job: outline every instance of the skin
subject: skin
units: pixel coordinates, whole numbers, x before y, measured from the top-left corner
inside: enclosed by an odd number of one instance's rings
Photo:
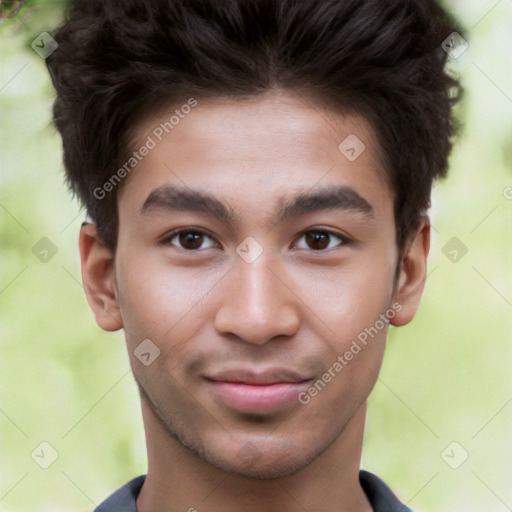
[[[366,512],[372,509],[358,480],[367,398],[377,380],[383,357],[388,324],[306,405],[296,400],[279,409],[250,414],[230,406],[216,396],[203,376],[231,368],[260,369],[277,366],[295,370],[316,381],[350,348],[352,341],[398,301],[401,307],[390,323],[397,326],[410,322],[416,312],[425,283],[430,234],[428,218],[423,221],[400,257],[396,242],[392,191],[386,182],[375,135],[364,119],[334,111],[288,91],[273,91],[249,100],[204,100],[150,152],[124,182],[118,193],[119,230],[118,247],[115,256],[99,241],[94,224],[84,224],[80,236],[82,274],[87,296],[98,325],[108,331],[124,328],[133,373],[140,387],[148,456],[148,475],[137,502],[139,512],[196,510],[200,512],[349,511]],[[300,192],[313,193],[330,186],[350,187],[372,207],[372,215],[348,208],[314,210],[280,221],[277,213],[284,200]],[[168,184],[210,194],[229,205],[237,215],[231,224],[205,212],[179,211],[156,205],[140,211],[153,190]],[[338,149],[339,143],[352,133],[365,143],[367,149],[352,163]],[[250,264],[237,254],[236,248],[250,235],[264,251]],[[149,338],[161,352],[148,367],[134,355],[135,348]],[[141,122],[135,147],[139,147],[168,113]],[[167,234],[191,226],[205,234],[186,239]]]

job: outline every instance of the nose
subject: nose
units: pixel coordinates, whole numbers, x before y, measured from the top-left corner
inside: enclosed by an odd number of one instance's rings
[[[214,325],[217,331],[222,334],[232,334],[249,343],[261,345],[278,336],[292,336],[298,331],[300,324],[299,308],[297,303],[298,299],[292,290],[292,283],[285,276],[281,265],[271,261],[273,257],[267,257],[265,252],[255,261],[248,263],[238,256],[233,269],[228,276],[225,284],[219,292],[222,296],[214,321]]]

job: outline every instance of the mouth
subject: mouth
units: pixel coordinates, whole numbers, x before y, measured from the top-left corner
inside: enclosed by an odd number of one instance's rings
[[[276,368],[256,373],[244,370],[231,370],[211,375],[203,376],[215,400],[222,405],[238,412],[253,413],[270,413],[298,404],[298,395],[310,385],[312,378],[290,370]]]

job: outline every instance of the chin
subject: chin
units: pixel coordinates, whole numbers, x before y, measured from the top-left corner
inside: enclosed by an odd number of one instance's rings
[[[258,448],[252,442],[248,442],[236,451],[232,451],[220,453],[209,451],[203,454],[203,459],[212,465],[226,472],[236,474],[247,478],[259,480],[267,480],[288,477],[300,471],[321,454],[320,449],[317,453],[305,452],[304,447],[307,443],[292,446],[288,443],[288,447],[278,446],[276,442],[265,443],[262,448],[261,442]]]

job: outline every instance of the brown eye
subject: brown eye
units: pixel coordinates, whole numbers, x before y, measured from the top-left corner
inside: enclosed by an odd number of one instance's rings
[[[184,248],[189,250],[193,250],[198,249],[202,245],[203,241],[203,235],[199,233],[193,232],[183,232],[178,235],[180,244]]]
[[[315,250],[322,250],[326,248],[329,244],[329,235],[324,232],[310,232],[306,234],[306,241],[311,248]]]
[[[303,244],[298,244],[300,248],[311,249],[316,251],[320,251],[342,245],[348,244],[351,241],[346,237],[340,234],[336,234],[328,231],[316,230],[313,230],[306,232],[301,236],[300,240],[304,239],[305,243]],[[333,244],[333,240],[337,240],[342,243]]]
[[[189,229],[187,230],[183,230],[177,231],[171,234],[165,239],[161,243],[165,245],[172,245],[187,251],[196,251],[213,247],[217,246],[216,245],[212,238],[202,231]]]

